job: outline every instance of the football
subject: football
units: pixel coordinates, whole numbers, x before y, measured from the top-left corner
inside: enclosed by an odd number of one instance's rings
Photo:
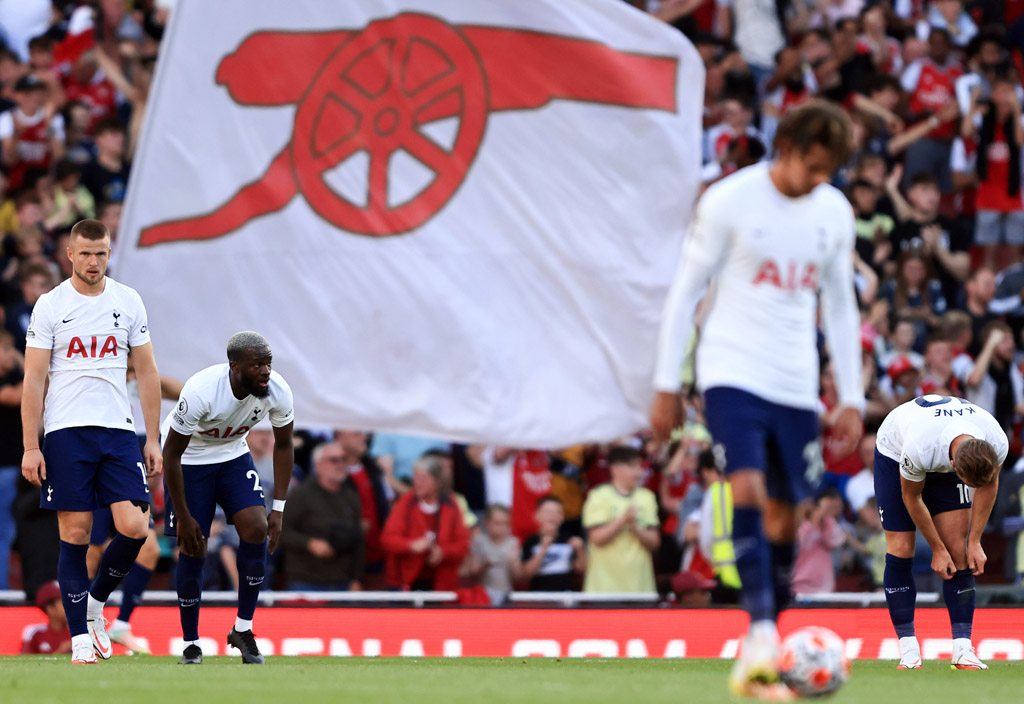
[[[850,664],[845,652],[844,641],[831,630],[821,627],[804,627],[793,632],[784,639],[780,656],[780,677],[785,684],[802,697],[813,697],[830,695],[837,691],[850,675]]]

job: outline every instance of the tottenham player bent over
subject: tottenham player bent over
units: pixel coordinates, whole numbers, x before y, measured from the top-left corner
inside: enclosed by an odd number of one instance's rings
[[[999,472],[1008,452],[1008,439],[996,420],[985,410],[959,398],[927,394],[899,406],[888,414],[877,434],[874,473],[876,497],[885,535],[887,552],[883,584],[890,615],[899,640],[901,658],[898,669],[921,668],[921,654],[914,627],[916,591],[912,570],[916,530],[920,530],[933,550],[932,569],[943,578],[943,595],[950,617],[953,640],[953,669],[988,669],[977,656],[971,642],[975,595],[975,576],[983,573],[987,558],[979,542],[997,495]]]
[[[226,642],[241,651],[244,663],[264,663],[252,632],[252,621],[265,571],[267,551],[274,552],[280,538],[286,494],[294,462],[292,392],[282,377],[271,369],[272,355],[266,339],[254,331],[235,334],[227,344],[228,363],[212,366],[193,375],[184,385],[177,407],[164,422],[164,462],[168,492],[165,534],[177,537],[180,553],[175,575],[185,649],[180,664],[201,664],[202,654],[198,642],[198,624],[206,544],[217,503],[237,528],[240,540],[237,556],[238,580],[238,613]],[[275,483],[273,511],[267,516],[264,493],[245,439],[250,429],[269,415],[275,438],[273,457]]]

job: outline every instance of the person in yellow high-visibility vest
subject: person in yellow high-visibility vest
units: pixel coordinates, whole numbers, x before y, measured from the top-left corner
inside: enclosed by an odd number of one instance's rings
[[[711,560],[716,575],[723,586],[739,589],[741,584],[739,573],[736,567],[734,550],[732,540],[732,525],[733,507],[731,485],[727,482],[720,479],[710,484],[705,493],[701,509],[701,549]]]

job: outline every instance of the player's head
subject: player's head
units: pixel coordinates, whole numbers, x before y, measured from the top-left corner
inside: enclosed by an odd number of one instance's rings
[[[89,285],[95,285],[105,276],[110,254],[110,233],[104,224],[94,219],[86,219],[78,222],[72,227],[67,248],[67,255],[72,264],[74,276]]]
[[[854,148],[852,124],[847,114],[837,106],[822,100],[811,100],[788,112],[779,123],[774,142],[776,158],[773,173],[780,182],[780,188],[788,197],[798,197],[809,193],[818,186],[828,182],[839,167],[850,160]]]
[[[269,383],[272,365],[272,353],[268,342],[261,334],[251,331],[244,331],[235,334],[228,340],[227,355],[233,379],[233,385],[257,398],[266,398],[269,393]]]
[[[989,443],[984,440],[976,438],[967,438],[960,443],[953,459],[953,466],[958,477],[967,485],[975,488],[985,486],[991,483],[999,470],[1000,464],[998,455],[995,448]]]
[[[613,484],[620,490],[631,491],[639,486],[643,470],[642,463],[642,453],[638,449],[628,446],[614,446],[609,450],[607,458]]]

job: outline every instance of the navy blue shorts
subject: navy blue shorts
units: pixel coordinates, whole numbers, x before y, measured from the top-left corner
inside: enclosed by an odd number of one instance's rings
[[[748,392],[728,387],[714,387],[706,390],[704,396],[707,425],[715,443],[725,451],[725,475],[740,469],[759,469],[765,473],[767,492],[771,498],[794,504],[817,495],[824,471],[817,415],[814,411],[775,404]]]
[[[152,502],[142,456],[134,431],[99,427],[72,427],[54,431],[45,435],[42,449],[45,462],[47,479],[43,480],[40,498],[40,508],[62,511],[91,511],[121,501]]]
[[[903,501],[900,475],[898,462],[883,455],[876,448],[874,463],[874,482],[876,499],[883,528],[887,531],[904,532],[916,532],[916,527]],[[972,505],[973,490],[963,483],[955,473],[929,473],[926,477],[922,495],[923,500],[931,515],[959,509],[970,509]]]
[[[186,500],[190,514],[198,522],[204,536],[208,539],[217,504],[221,506],[229,521],[238,512],[252,506],[265,507],[266,503],[264,492],[250,454],[246,453],[226,462],[203,465],[182,465]],[[175,514],[173,504],[165,483],[166,510],[164,535],[176,536]]]

